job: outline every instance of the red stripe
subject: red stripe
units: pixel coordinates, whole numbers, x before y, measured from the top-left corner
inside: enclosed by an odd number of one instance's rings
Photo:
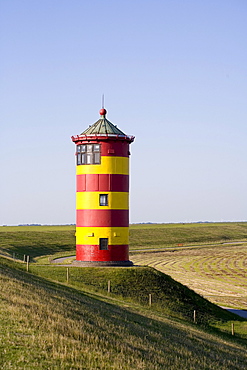
[[[115,142],[113,141],[111,142],[102,142],[101,145],[101,155],[104,156],[114,156],[129,157],[129,145],[127,142],[119,141]]]
[[[128,245],[110,245],[108,246],[108,250],[99,250],[99,246],[97,245],[76,245],[76,260],[79,261],[128,261],[129,259],[129,250]]]
[[[118,210],[108,209],[100,210],[98,209],[94,210],[88,209],[90,210],[76,210],[76,226],[79,227],[129,227],[129,210]]]
[[[125,192],[129,192],[129,175],[115,174],[84,174],[78,175],[76,177],[77,184],[76,188],[77,192],[90,191],[106,191]]]

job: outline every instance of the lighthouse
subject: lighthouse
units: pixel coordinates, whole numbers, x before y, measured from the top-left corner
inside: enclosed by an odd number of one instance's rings
[[[76,264],[80,265],[105,266],[129,266],[133,264],[129,260],[129,166],[130,144],[134,141],[134,137],[127,135],[123,132],[106,118],[107,110],[103,108],[99,111],[101,118],[79,135],[72,136],[72,140],[76,146]]]

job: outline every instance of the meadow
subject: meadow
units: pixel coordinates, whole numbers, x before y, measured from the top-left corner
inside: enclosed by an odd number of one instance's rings
[[[105,295],[95,294],[79,290],[62,284],[56,283],[30,273],[20,270],[19,264],[5,258],[1,258],[0,282],[1,286],[0,297],[0,325],[1,329],[0,342],[1,353],[0,364],[2,369],[138,369],[216,369],[229,370],[246,369],[247,364],[246,351],[246,344],[243,339],[200,327],[183,320],[173,319],[164,314],[159,313],[141,305],[134,304]]]
[[[130,250],[144,250],[170,248],[177,247],[178,244],[189,245],[207,244],[234,241],[247,241],[247,222],[232,222],[230,223],[197,223],[181,224],[183,223],[175,224],[134,224],[130,226]]]
[[[132,234],[134,242],[134,246],[131,250],[131,259],[136,264],[152,266],[192,289],[212,302],[222,306],[240,309],[247,309],[247,223],[243,222],[235,222],[231,223],[209,223],[158,225],[133,225]]]
[[[172,248],[177,247],[178,244],[191,245],[217,243],[233,241],[247,241],[247,222],[233,222],[231,223],[202,223],[180,224],[136,224],[130,225],[130,251],[140,250],[143,251]],[[42,255],[53,255],[57,252],[71,251],[75,253],[75,226],[70,225],[66,226],[0,226],[0,252],[14,253],[21,255],[28,254],[32,257],[36,257]]]
[[[151,266],[171,276],[176,280],[189,287],[212,302],[222,306],[240,309],[247,309],[247,243],[223,244],[225,243],[191,248],[182,248],[171,251],[167,250],[162,252],[154,252],[135,254],[130,257],[134,263],[138,264]]]
[[[240,308],[246,308],[246,261],[247,223],[223,223],[225,224],[130,225],[130,241],[131,260],[142,267],[126,268],[85,268],[58,266],[51,263],[55,257],[75,255],[75,226],[0,227],[0,277],[1,281],[0,320],[1,327],[0,342],[1,354],[0,364],[2,369],[32,369],[37,367],[41,369],[182,369],[247,369],[246,348],[247,322],[203,299],[202,295],[217,303]],[[31,260],[28,273],[24,261],[28,254]],[[231,336],[231,325],[234,321],[235,335]],[[197,312],[196,323],[193,322],[193,310]],[[150,292],[152,296],[152,306],[148,305]],[[185,286],[193,288],[200,296]],[[111,289],[107,291],[109,280]]]
[[[211,301],[222,306],[241,309],[247,309],[247,288],[246,284],[247,258],[247,222],[234,222],[232,223],[207,223],[177,224],[138,224],[130,226],[130,257],[135,264],[152,266],[179,281]],[[0,227],[0,254],[22,260],[29,254],[31,261],[42,264],[49,264],[55,257],[70,256],[75,254],[75,226],[48,226]],[[69,264],[73,259],[68,259]]]

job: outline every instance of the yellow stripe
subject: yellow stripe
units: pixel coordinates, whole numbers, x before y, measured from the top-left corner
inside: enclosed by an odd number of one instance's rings
[[[76,173],[77,175],[84,174],[121,174],[128,175],[129,173],[129,158],[127,157],[120,157],[102,156],[101,159],[101,164],[89,165],[80,165],[76,166]]]
[[[76,195],[76,209],[129,209],[129,193],[127,192],[77,192]],[[100,194],[108,194],[108,206],[100,206],[99,204],[99,200]]]
[[[129,243],[129,227],[76,227],[76,244],[87,245],[99,245],[99,238],[108,238],[108,245],[124,245]]]

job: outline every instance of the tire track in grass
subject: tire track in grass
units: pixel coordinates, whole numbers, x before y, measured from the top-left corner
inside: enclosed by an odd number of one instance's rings
[[[247,304],[247,296],[246,291],[247,281],[246,277],[247,253],[246,246],[240,245],[234,245],[224,246],[220,245],[213,248],[202,248],[176,251],[176,253],[160,253],[153,258],[150,264],[151,254],[148,261],[145,257],[145,264],[149,264],[172,277],[176,280],[189,287],[217,304],[222,303],[231,305],[238,308],[244,308]]]
[[[232,279],[236,280],[236,277],[238,277],[238,281],[241,281],[243,277],[243,276],[242,272],[237,269],[232,267],[234,264],[235,266],[234,260],[235,262],[237,257],[236,255],[232,257],[233,256],[228,255],[227,258],[224,257],[219,260],[218,264],[218,268],[221,272],[222,275],[225,275],[226,279]]]
[[[212,259],[212,257],[202,257],[200,260],[199,266],[200,272],[202,277],[206,276],[207,277],[211,277],[211,275],[209,267],[209,263]]]

